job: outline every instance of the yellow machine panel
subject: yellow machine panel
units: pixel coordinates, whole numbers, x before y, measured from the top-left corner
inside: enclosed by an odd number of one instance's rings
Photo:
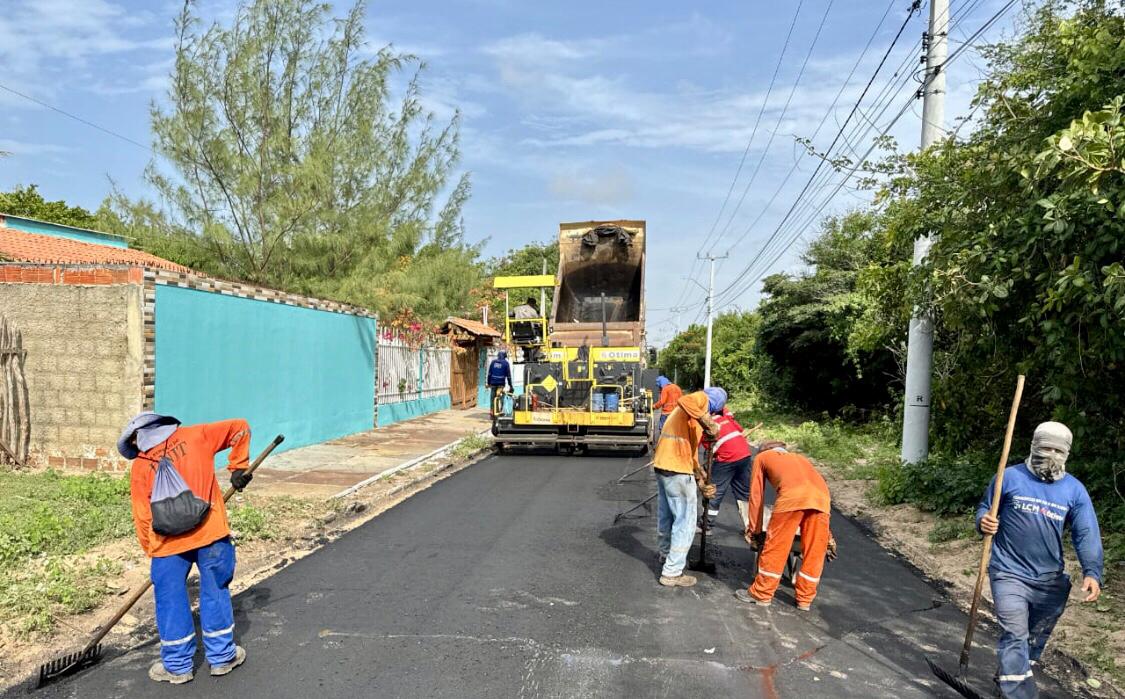
[[[513,420],[516,425],[570,425],[631,428],[635,423],[633,412],[597,412],[552,410],[550,411],[514,411]]]

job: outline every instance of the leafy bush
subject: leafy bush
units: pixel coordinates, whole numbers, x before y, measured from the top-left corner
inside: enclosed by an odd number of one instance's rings
[[[874,492],[876,503],[887,505],[914,503],[925,511],[933,512],[942,516],[961,515],[971,510],[979,501],[994,472],[988,456],[984,454],[967,454],[954,457],[945,454],[935,453],[925,462],[917,464],[882,464],[876,474],[877,482]]]
[[[936,523],[928,535],[929,543],[938,544],[956,540],[969,539],[976,536],[975,523],[971,517],[945,518]]]
[[[240,541],[267,540],[274,538],[270,525],[270,516],[266,511],[248,502],[244,502],[229,509],[228,514],[230,525],[232,530]]]

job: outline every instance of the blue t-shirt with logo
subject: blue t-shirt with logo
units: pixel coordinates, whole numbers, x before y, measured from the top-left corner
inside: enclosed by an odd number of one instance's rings
[[[1006,469],[1002,485],[1001,500],[998,512],[999,529],[993,540],[990,571],[1008,573],[1024,579],[1043,581],[1051,580],[1064,572],[1062,537],[1065,525],[1071,527],[1071,538],[1085,576],[1092,577],[1101,582],[1103,570],[1103,552],[1099,527],[1090,497],[1080,481],[1068,473],[1056,482],[1041,481],[1022,463]],[[979,533],[981,518],[990,511],[995,481],[994,477],[977,508],[976,520]]]

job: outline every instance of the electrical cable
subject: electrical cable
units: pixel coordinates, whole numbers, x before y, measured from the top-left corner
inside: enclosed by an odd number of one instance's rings
[[[966,50],[1013,6],[1017,0],[1009,0],[956,50],[948,56],[946,60],[937,70],[943,70]],[[798,234],[791,236],[790,239],[765,267],[761,273],[737,290],[724,305],[728,305],[761,279],[765,274],[794,243],[802,228],[797,228]],[[863,158],[859,159],[851,169],[837,185],[831,194],[812,213],[811,218],[815,219],[871,154],[879,142],[877,138],[868,149]],[[910,108],[917,96],[912,94],[899,111],[881,131],[879,138],[884,137]],[[725,288],[722,293],[725,294],[738,284],[737,280]],[[936,71],[927,77],[922,90],[932,81]],[[775,235],[779,233],[784,222],[784,218],[775,231]]]
[[[63,110],[48,103],[4,85],[0,83],[0,89],[23,98],[57,113],[79,122],[138,147],[148,151],[156,155],[156,153],[151,147],[141,143],[121,134]]]

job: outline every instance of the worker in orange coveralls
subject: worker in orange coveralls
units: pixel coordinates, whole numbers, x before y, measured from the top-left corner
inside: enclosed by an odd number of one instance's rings
[[[129,421],[116,446],[123,457],[134,460],[131,472],[131,499],[135,529],[140,544],[150,560],[161,656],[148,670],[151,680],[180,684],[193,680],[196,635],[186,579],[193,565],[199,570],[200,614],[203,645],[212,676],[226,675],[245,661],[246,651],[234,641],[234,618],[229,587],[235,571],[235,556],[223,496],[214,468],[214,455],[230,448],[228,463],[231,485],[241,491],[253,477],[247,471],[249,464],[250,429],[246,420],[238,419],[182,427],[176,418],[145,411]],[[171,500],[162,500],[162,491],[174,485],[180,492]],[[179,526],[175,531],[162,531],[174,518]],[[178,501],[170,510],[163,503]],[[184,514],[186,501],[190,514]]]
[[[807,612],[816,595],[826,556],[830,559],[836,558],[836,543],[829,530],[830,494],[826,483],[807,458],[787,451],[783,442],[766,442],[759,446],[754,456],[750,481],[749,516],[745,538],[758,552],[758,574],[748,590],[739,589],[734,595],[741,601],[764,606],[770,605],[783,574],[795,538],[800,531],[803,562],[795,583],[797,608]],[[772,484],[777,494],[767,531],[763,533],[765,480]]]

